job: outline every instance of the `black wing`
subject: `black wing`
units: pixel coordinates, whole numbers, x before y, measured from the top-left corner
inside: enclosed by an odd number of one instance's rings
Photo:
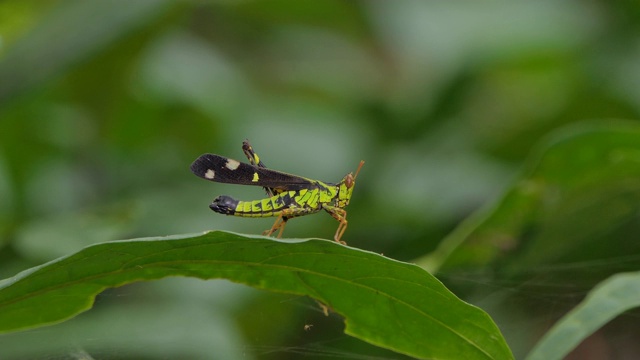
[[[318,183],[312,180],[289,174],[265,168],[254,166],[221,156],[213,154],[203,154],[194,161],[190,167],[191,171],[196,175],[207,180],[224,183],[261,186],[280,189],[296,190],[312,187]]]

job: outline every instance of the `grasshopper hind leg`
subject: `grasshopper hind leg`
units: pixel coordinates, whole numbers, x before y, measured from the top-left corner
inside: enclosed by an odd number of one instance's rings
[[[283,210],[278,217],[275,222],[271,229],[265,231],[264,235],[270,236],[278,230],[277,238],[280,238],[288,220],[292,218],[302,216],[316,212],[318,211],[312,208],[301,207],[291,207]]]
[[[271,236],[274,232],[278,231],[277,238],[281,238],[284,229],[289,218],[288,218],[284,216],[280,215],[276,220],[272,228],[263,232],[263,235],[267,236]]]

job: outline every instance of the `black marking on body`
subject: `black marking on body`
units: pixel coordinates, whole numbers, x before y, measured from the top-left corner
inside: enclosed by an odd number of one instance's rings
[[[239,201],[232,198],[229,196],[223,195],[218,197],[210,204],[209,208],[215,212],[227,215],[233,215],[236,213],[235,209],[237,208]]]
[[[291,204],[294,203],[293,199],[290,194],[291,193],[284,193],[276,198],[274,202],[274,208],[280,208],[278,209],[290,207]]]

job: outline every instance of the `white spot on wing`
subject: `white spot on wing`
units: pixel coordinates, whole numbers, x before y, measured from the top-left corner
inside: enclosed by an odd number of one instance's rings
[[[210,179],[214,179],[215,175],[215,173],[212,169],[208,169],[205,174],[204,173],[205,178]]]
[[[225,166],[230,170],[235,170],[239,167],[240,163],[238,161],[231,159],[227,159],[227,162]]]

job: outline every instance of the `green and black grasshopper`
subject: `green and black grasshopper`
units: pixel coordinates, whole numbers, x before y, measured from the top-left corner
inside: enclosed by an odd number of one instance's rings
[[[204,179],[216,182],[233,184],[263,186],[269,198],[250,201],[240,201],[225,195],[216,197],[209,207],[214,211],[222,214],[245,217],[277,217],[273,226],[264,233],[270,235],[277,231],[280,239],[287,221],[292,218],[315,213],[325,210],[340,223],[334,237],[335,242],[344,243],[340,240],[347,227],[347,212],[343,209],[349,204],[355,184],[356,178],[365,161],[361,161],[355,173],[348,173],[339,183],[331,183],[314,180],[266,168],[247,140],[243,144],[243,150],[251,164],[243,163],[223,156],[212,154],[203,154],[192,163],[190,169],[196,175]]]

